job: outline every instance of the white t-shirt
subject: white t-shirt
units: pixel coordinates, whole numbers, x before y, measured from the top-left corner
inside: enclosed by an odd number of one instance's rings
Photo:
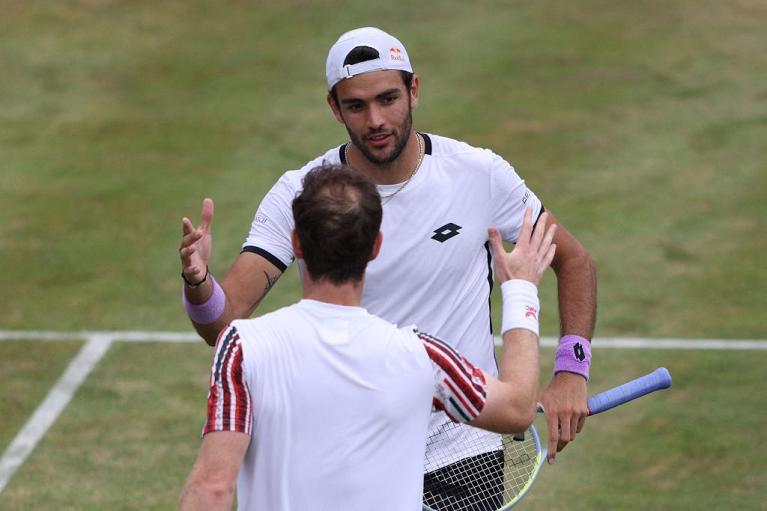
[[[421,329],[443,339],[479,367],[497,376],[490,312],[490,297],[493,281],[491,256],[487,235],[488,227],[497,227],[506,241],[515,242],[519,234],[526,208],[532,208],[533,220],[542,212],[542,203],[506,161],[489,150],[476,148],[462,142],[424,133],[426,152],[421,167],[406,186],[389,200],[384,199],[382,227],[383,243],[379,256],[368,265],[362,306],[373,314],[399,325],[417,324]],[[290,232],[294,225],[291,206],[293,199],[302,188],[302,179],[307,172],[323,163],[338,163],[343,160],[343,145],[308,163],[300,170],[286,172],[265,196],[257,211],[242,250],[259,253],[284,270],[294,259],[290,241]],[[463,449],[461,439],[462,428],[450,428],[451,438],[440,438],[440,443],[451,440],[455,446],[454,456],[445,458],[445,464],[478,453]],[[383,198],[401,187],[397,184],[377,187]],[[432,432],[448,420],[443,414],[435,414],[432,420]]]
[[[432,405],[444,410],[457,421],[469,421],[478,415],[485,403],[485,376],[441,341],[411,328],[400,328],[366,312],[363,308],[342,306],[306,300],[255,319],[235,321],[220,334],[212,364],[207,422],[202,434],[218,431],[238,431],[253,436],[238,476],[238,502],[240,511],[271,510],[420,510],[423,481],[423,462],[426,433]]]

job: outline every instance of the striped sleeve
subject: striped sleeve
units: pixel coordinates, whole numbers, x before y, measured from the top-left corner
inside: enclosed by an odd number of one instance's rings
[[[474,366],[443,341],[430,335],[416,330],[416,334],[422,342],[432,363],[435,382],[435,391],[433,399],[434,408],[444,411],[452,421],[466,423],[470,422],[479,415],[483,408],[486,400],[486,382],[483,372]]]
[[[211,372],[207,408],[207,418],[202,435],[212,432],[225,431],[239,432],[251,435],[252,419],[251,397],[243,376],[243,358],[242,343],[237,329],[230,325],[221,332],[217,342]]]

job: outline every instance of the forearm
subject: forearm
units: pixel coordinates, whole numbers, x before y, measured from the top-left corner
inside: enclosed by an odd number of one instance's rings
[[[536,407],[540,373],[539,349],[538,336],[526,329],[519,328],[510,330],[504,333],[502,352],[500,359],[499,378],[502,383],[508,384],[512,390],[511,394],[510,406],[515,416],[532,419],[532,415]]]
[[[531,421],[535,410],[540,376],[538,322],[540,306],[535,285],[524,281],[513,281],[502,284],[503,310],[504,319],[502,327],[503,346],[500,359],[499,378],[502,383],[509,385],[510,408],[515,416]]]
[[[234,497],[234,484],[224,487],[215,487],[203,483],[192,487],[187,485],[182,493],[179,505],[179,511],[227,511],[231,509]]]
[[[235,262],[220,285],[211,274],[205,283],[197,287],[184,286],[184,294],[185,308],[198,334],[211,346],[216,342],[219,332],[235,319],[243,319],[250,316],[282,274],[280,270],[260,256],[244,253]]]
[[[558,300],[560,321],[560,335],[577,335],[589,340],[593,337],[596,318],[596,295],[597,291],[596,272],[592,259],[586,250],[582,248],[575,254],[552,265],[557,277]]]

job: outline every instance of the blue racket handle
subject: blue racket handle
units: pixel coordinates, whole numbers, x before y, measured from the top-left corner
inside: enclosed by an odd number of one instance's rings
[[[655,391],[671,387],[672,379],[670,373],[665,367],[660,367],[653,372],[591,397],[588,401],[588,405],[591,416],[605,411]]]

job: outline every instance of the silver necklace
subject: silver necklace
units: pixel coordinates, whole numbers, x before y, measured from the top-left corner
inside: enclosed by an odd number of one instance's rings
[[[382,201],[382,205],[388,203],[391,199],[405,188],[419,170],[425,154],[424,145],[421,135],[416,132],[416,137],[418,142],[419,152],[419,158],[416,165],[406,180],[395,191],[388,195],[381,197]],[[347,164],[350,164],[349,155],[349,144],[347,144],[344,149],[344,156]]]

